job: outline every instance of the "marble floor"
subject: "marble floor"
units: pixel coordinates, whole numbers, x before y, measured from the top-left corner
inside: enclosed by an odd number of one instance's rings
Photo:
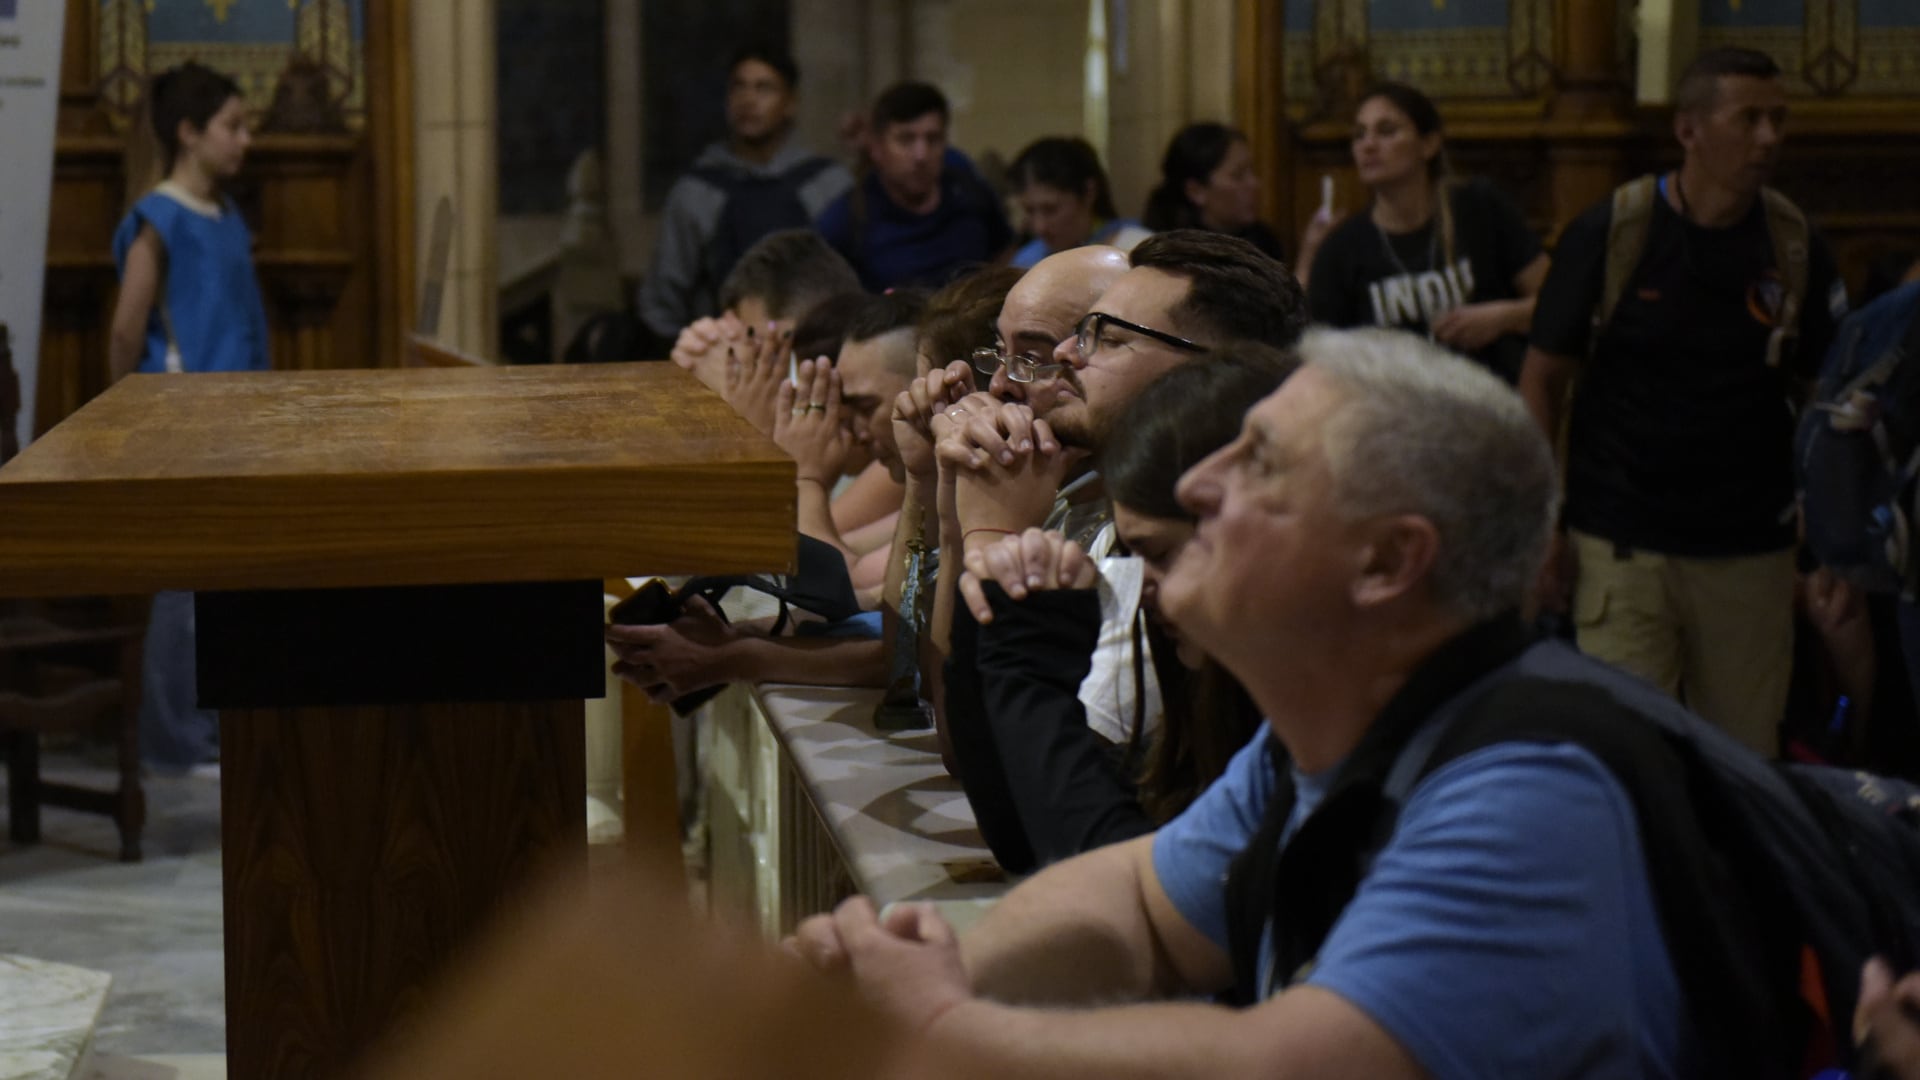
[[[0,953],[20,954],[111,973],[113,981],[96,1030],[91,1080],[192,1080],[224,1076],[224,1009],[218,780],[213,778],[148,778],[148,821],[144,836],[145,862],[118,863],[116,830],[107,818],[54,809],[43,810],[41,845],[12,847],[0,829]],[[88,752],[47,752],[42,772],[50,778],[108,788],[116,776],[106,762]]]

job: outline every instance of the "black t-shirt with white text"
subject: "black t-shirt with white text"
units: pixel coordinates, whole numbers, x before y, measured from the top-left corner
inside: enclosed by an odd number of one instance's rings
[[[1308,289],[1309,311],[1316,322],[1340,328],[1367,326],[1397,327],[1428,337],[1431,323],[1450,310],[1469,304],[1518,298],[1514,280],[1541,252],[1541,244],[1510,199],[1482,180],[1452,186],[1450,204],[1454,220],[1452,260],[1448,259],[1438,215],[1423,228],[1403,235],[1384,232],[1365,211],[1349,217],[1326,238],[1312,265]],[[1508,334],[1473,357],[1511,383],[1516,380],[1526,339]]]
[[[1568,436],[1566,524],[1622,546],[1690,557],[1726,557],[1782,550],[1794,543],[1791,458],[1796,382],[1816,371],[1847,303],[1831,254],[1816,235],[1812,240],[1797,343],[1777,368],[1767,366],[1768,344],[1784,295],[1762,201],[1733,227],[1707,228],[1685,221],[1663,196],[1655,199],[1642,258],[1627,282],[1614,315],[1595,340],[1593,321],[1604,290],[1611,198],[1589,209],[1567,227],[1536,308],[1531,343],[1548,353],[1584,359],[1576,386]]]

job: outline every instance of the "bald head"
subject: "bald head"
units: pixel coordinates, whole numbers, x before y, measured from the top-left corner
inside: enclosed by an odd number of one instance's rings
[[[1043,359],[1049,356],[1058,342],[1071,334],[1076,324],[1092,307],[1101,294],[1130,269],[1126,254],[1109,246],[1089,245],[1050,255],[1028,270],[1008,293],[996,326],[1001,344],[1011,352],[1027,352]]]

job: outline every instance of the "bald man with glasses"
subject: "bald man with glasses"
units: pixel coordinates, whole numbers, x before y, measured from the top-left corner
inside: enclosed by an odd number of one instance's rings
[[[932,420],[940,472],[941,571],[932,604],[931,639],[947,660],[933,696],[949,763],[969,789],[998,782],[975,766],[994,760],[992,749],[981,744],[982,674],[972,652],[977,626],[953,599],[964,552],[1036,526],[1073,538],[1097,558],[1110,554],[1111,506],[1092,464],[1118,413],[1161,373],[1235,340],[1250,339],[1285,349],[1297,340],[1306,323],[1304,292],[1285,266],[1240,239],[1185,229],[1152,236],[1133,249],[1127,266],[1090,305],[1047,324],[1052,333],[1023,333],[1018,300],[1031,282],[1022,280],[1004,305],[996,346],[971,356],[972,371],[987,376],[989,391],[960,397]],[[1099,632],[1090,673],[1078,688],[1088,727],[1110,742],[1122,741],[1146,717],[1157,715],[1157,686],[1136,658],[1135,620],[1142,583],[1131,559],[1107,562]],[[969,373],[952,365],[932,378],[967,380]],[[923,654],[923,678],[939,667],[936,657]]]
[[[1304,291],[1285,266],[1237,238],[1196,230],[1174,230],[1145,239],[1131,254],[1128,268],[1074,324],[1074,332],[1056,340],[1048,357],[1030,343],[992,355],[974,354],[973,368],[991,374],[990,393],[964,397],[933,422],[939,461],[953,470],[956,510],[965,542],[978,543],[1044,523],[1055,493],[1074,480],[1103,445],[1113,418],[1148,384],[1169,369],[1234,339],[1251,340],[1281,348],[1292,346],[1306,324]]]

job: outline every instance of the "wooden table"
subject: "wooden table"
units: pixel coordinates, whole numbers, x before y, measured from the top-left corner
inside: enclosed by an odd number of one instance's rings
[[[727,573],[788,569],[794,558],[793,464],[713,395],[671,364],[580,367],[296,372],[128,377],[0,468],[0,596],[198,590],[201,702],[220,709],[229,1075],[251,1078],[332,1075],[393,1026],[501,897],[546,859],[584,849],[583,699],[602,692],[601,579],[638,573]]]

